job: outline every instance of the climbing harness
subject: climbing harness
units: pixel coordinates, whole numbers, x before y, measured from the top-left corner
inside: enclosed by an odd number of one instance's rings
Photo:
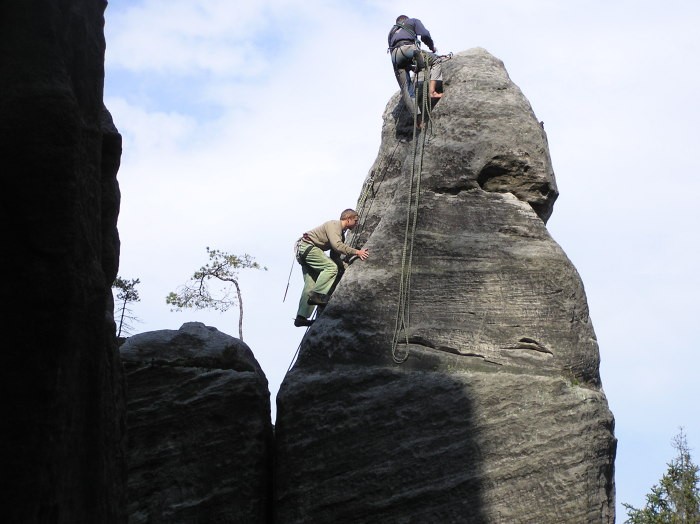
[[[302,253],[299,253],[299,249],[301,246],[301,242],[305,241],[305,237],[301,237],[297,242],[295,246],[296,260],[301,264],[305,260],[309,253],[315,246],[309,242],[307,246]]]
[[[305,259],[309,252],[314,246],[311,244],[305,249],[303,253],[299,254],[299,249],[302,241],[305,240],[303,236],[297,240],[294,245],[294,255],[292,263],[288,277],[288,280],[283,298],[283,302],[285,302],[288,291],[294,266],[295,261],[301,264],[304,259]]]
[[[303,235],[294,243],[294,255],[291,266],[286,289],[284,294],[283,303],[286,298],[295,262],[302,263],[310,251],[314,247],[311,243],[301,254],[299,251],[301,244],[305,239]],[[303,336],[294,354],[287,370],[289,372],[297,358],[303,341]],[[314,321],[316,319],[319,308],[315,308],[310,320]],[[305,332],[305,336],[311,326],[312,325],[308,325]]]
[[[389,45],[387,52],[390,52],[391,50],[406,44],[407,43],[415,44],[420,45],[420,41],[416,32],[410,26],[397,22],[391,29],[388,37]],[[409,39],[403,39],[396,41],[392,47],[391,40],[395,33],[401,29],[405,30],[411,38]]]

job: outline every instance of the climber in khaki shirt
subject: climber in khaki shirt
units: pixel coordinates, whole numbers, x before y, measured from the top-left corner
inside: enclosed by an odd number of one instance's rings
[[[301,266],[304,280],[304,285],[294,325],[298,327],[311,325],[314,321],[309,319],[315,306],[325,306],[329,298],[328,294],[337,278],[342,255],[356,256],[363,261],[370,255],[366,249],[355,249],[344,243],[346,230],[355,228],[360,218],[354,209],[345,209],[340,216],[340,220],[331,220],[307,232],[296,243],[296,258]],[[330,258],[323,253],[330,250]]]

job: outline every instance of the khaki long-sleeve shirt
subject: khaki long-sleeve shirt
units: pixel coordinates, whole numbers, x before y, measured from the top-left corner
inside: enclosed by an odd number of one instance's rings
[[[304,240],[312,243],[323,251],[330,250],[339,254],[356,255],[359,250],[353,248],[344,243],[345,237],[341,220],[331,220],[309,231],[304,234]]]

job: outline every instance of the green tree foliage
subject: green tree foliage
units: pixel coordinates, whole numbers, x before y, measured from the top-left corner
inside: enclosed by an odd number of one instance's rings
[[[117,337],[121,336],[123,330],[125,334],[130,335],[130,331],[132,327],[128,322],[139,320],[133,316],[128,306],[132,302],[137,302],[141,300],[135,286],[140,283],[139,279],[126,280],[118,275],[111,287],[117,290],[115,306],[115,318],[119,318],[117,333]]]
[[[181,311],[186,308],[200,309],[212,309],[224,312],[234,305],[239,304],[239,338],[243,340],[242,326],[243,320],[243,304],[241,291],[238,279],[238,270],[246,268],[268,270],[260,265],[250,255],[246,254],[239,256],[207,247],[209,262],[196,271],[187,283],[179,288],[176,292],[170,292],[166,299],[166,303],[173,306],[173,310]],[[212,280],[224,283],[222,287],[213,291],[210,288]],[[232,288],[235,288],[236,295],[232,295]]]
[[[700,524],[700,478],[698,474],[699,467],[692,462],[685,434],[681,427],[680,433],[673,439],[673,446],[678,453],[675,459],[668,464],[668,469],[661,479],[659,484],[652,487],[651,493],[646,495],[646,504],[644,508],[638,509],[629,504],[624,504],[628,514],[627,524]]]

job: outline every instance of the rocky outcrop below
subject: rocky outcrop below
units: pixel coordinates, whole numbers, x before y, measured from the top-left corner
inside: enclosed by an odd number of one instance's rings
[[[126,371],[128,406],[128,510],[130,523],[176,523],[224,522],[267,523],[270,514],[272,433],[268,384],[264,375],[248,346],[241,341],[200,323],[186,323],[178,330],[167,330],[145,333],[129,338],[121,348],[121,356]]]
[[[59,2],[3,2],[0,8],[0,144],[0,230],[3,241],[2,270],[5,279],[0,291],[5,310],[0,325],[5,338],[1,382],[4,401],[2,443],[2,496],[8,502],[2,510],[2,521],[16,523],[125,523],[125,485],[123,384],[113,321],[111,285],[117,273],[119,250],[117,223],[120,196],[116,178],[121,155],[121,138],[103,104],[104,58],[104,2],[67,0]]]
[[[325,309],[303,339],[299,357],[282,384],[277,400],[275,501],[277,522],[391,523],[496,522],[614,522],[614,423],[599,377],[599,350],[578,271],[544,227],[558,193],[543,127],[499,60],[480,48],[459,54],[444,64],[444,95],[431,112],[430,125],[414,138],[410,117],[396,94],[386,108],[379,155],[365,182],[358,205],[363,225],[351,241],[370,249],[370,259],[350,265]]]

